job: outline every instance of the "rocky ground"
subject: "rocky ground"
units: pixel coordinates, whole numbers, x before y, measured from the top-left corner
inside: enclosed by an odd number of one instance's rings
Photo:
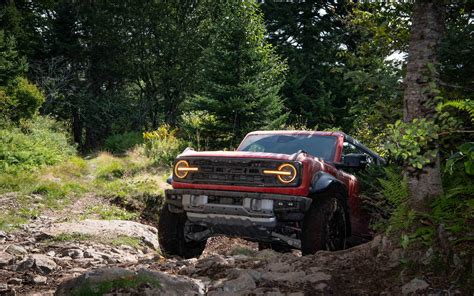
[[[177,258],[166,259],[160,255],[156,228],[136,222],[119,220],[73,219],[65,214],[80,210],[80,205],[74,204],[58,213],[42,216],[12,232],[0,232],[0,295],[88,295],[108,293],[112,295],[237,295],[313,295],[317,294],[348,295],[384,294],[388,295],[428,293],[435,295],[460,294],[453,288],[440,288],[428,278],[410,276],[403,272],[404,266],[401,259],[402,250],[392,245],[387,238],[378,235],[372,242],[337,252],[319,252],[315,255],[302,257],[298,252],[282,254],[268,250],[258,251],[255,243],[220,237],[210,239],[204,253],[200,258],[184,260]]]

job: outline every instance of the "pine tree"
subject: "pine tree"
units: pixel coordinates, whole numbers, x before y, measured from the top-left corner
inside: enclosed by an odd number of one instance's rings
[[[203,87],[201,92],[191,102],[193,109],[206,110],[217,119],[214,129],[216,131],[215,148],[231,147],[236,145],[247,132],[257,129],[277,128],[285,122],[287,116],[283,114],[283,103],[280,97],[279,92],[283,82],[286,65],[276,54],[271,45],[267,43],[264,37],[265,29],[263,18],[256,4],[252,2],[235,2],[231,1],[219,4],[211,14],[212,23],[209,27],[209,45],[203,55],[202,65],[203,69],[201,78]]]

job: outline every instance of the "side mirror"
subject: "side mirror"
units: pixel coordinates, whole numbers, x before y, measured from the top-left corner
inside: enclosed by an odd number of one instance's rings
[[[366,167],[367,163],[367,155],[363,154],[358,154],[353,153],[343,156],[343,162],[338,164],[337,163],[337,167],[342,168],[357,168],[362,169]]]

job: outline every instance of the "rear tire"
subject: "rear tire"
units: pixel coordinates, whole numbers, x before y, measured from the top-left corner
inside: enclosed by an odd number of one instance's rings
[[[158,237],[161,250],[164,256],[179,256],[185,258],[190,258],[199,257],[205,249],[206,241],[192,241],[186,242],[184,235],[184,226],[187,219],[186,215],[183,213],[172,213],[169,209],[169,207],[166,203],[162,208],[160,214],[158,228]]]
[[[343,200],[344,196],[338,192],[331,191],[315,197],[308,211],[305,215],[302,228],[302,240],[301,238],[302,248],[301,250],[303,255],[313,254],[320,250],[327,250],[331,251],[340,250],[345,248],[346,237],[348,232],[346,220],[347,215],[344,206]]]

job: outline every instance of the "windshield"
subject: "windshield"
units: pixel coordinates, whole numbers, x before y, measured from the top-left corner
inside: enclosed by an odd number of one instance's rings
[[[312,155],[323,159],[329,161],[333,160],[337,138],[336,136],[323,136],[307,134],[293,135],[250,135],[242,142],[238,149],[240,151],[264,152],[273,153],[289,154],[290,155],[302,150]]]

